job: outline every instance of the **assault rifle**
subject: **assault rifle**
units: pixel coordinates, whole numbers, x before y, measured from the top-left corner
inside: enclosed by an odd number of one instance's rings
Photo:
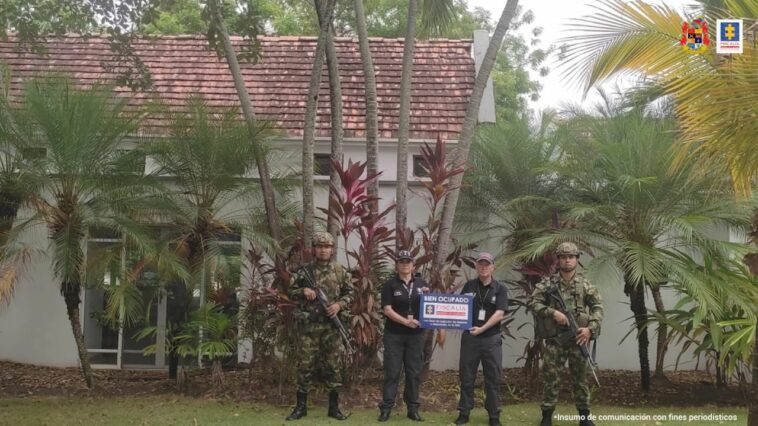
[[[326,296],[322,290],[317,287],[310,268],[306,266],[300,268],[306,282],[306,287],[312,289],[316,294],[316,298],[324,312],[325,316],[330,304]],[[349,352],[353,352],[346,329],[336,314],[335,316],[331,317],[332,322],[339,332]]]
[[[571,329],[566,332],[575,344],[575,342],[579,327],[574,316],[566,307],[566,305],[558,289],[554,289],[548,292],[549,296],[553,297],[557,304],[560,311],[565,314],[569,322],[569,327]],[[600,387],[600,383],[595,370],[596,364],[589,351],[587,343],[586,344],[578,345],[581,351],[582,355],[586,360],[596,383]]]

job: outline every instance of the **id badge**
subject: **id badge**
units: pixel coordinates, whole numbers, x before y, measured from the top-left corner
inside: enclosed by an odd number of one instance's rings
[[[480,321],[484,321],[486,316],[486,312],[484,309],[480,309],[478,313],[478,320]]]
[[[412,314],[408,314],[407,317],[408,320],[413,320],[414,318]]]

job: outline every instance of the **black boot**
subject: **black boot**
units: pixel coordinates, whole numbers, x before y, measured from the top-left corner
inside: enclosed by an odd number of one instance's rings
[[[594,422],[589,419],[590,414],[590,410],[588,409],[579,409],[578,412],[580,416],[579,426],[595,426]]]
[[[542,412],[542,420],[540,424],[540,426],[552,426],[552,418],[554,410],[553,408],[549,409],[543,409]]]
[[[391,414],[391,409],[387,408],[380,408],[380,414],[378,418],[379,423],[380,422],[384,422],[388,421]]]
[[[297,400],[296,405],[292,412],[285,420],[296,420],[306,416],[307,414],[307,393],[305,392],[298,391],[296,395]]]
[[[407,417],[412,420],[420,422],[424,420],[423,419],[420,415],[418,411],[418,408],[414,407],[415,408],[409,408],[407,412]]]
[[[457,425],[461,425],[465,424],[469,422],[469,413],[460,412],[459,413],[458,417],[454,420],[454,424]]]
[[[334,418],[338,420],[346,420],[347,418],[339,409],[338,404],[339,394],[337,390],[332,390],[329,394],[329,400],[328,417]]]

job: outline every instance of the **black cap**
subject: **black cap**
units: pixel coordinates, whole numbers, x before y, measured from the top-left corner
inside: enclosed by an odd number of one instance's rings
[[[413,256],[410,251],[406,250],[402,250],[398,252],[396,259],[397,260],[409,260],[413,261],[414,260]]]

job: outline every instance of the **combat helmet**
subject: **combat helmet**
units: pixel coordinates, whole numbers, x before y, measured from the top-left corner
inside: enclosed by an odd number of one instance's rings
[[[312,245],[315,246],[319,245],[326,246],[334,246],[334,240],[331,234],[327,232],[320,231],[314,233],[312,241]]]
[[[572,242],[563,242],[556,247],[555,254],[556,256],[567,255],[573,255],[578,257],[581,254],[576,244]]]

